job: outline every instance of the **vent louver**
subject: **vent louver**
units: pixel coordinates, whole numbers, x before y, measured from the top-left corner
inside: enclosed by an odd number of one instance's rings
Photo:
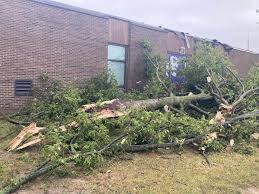
[[[18,96],[32,96],[32,80],[16,80],[15,83],[15,95]]]

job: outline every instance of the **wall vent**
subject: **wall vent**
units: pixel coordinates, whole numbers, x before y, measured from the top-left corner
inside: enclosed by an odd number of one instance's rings
[[[16,80],[15,83],[15,95],[18,96],[32,96],[32,80]]]

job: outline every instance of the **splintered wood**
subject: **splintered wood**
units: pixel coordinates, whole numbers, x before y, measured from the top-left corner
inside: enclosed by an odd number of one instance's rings
[[[31,124],[23,129],[13,140],[9,143],[7,148],[8,152],[15,150],[20,150],[40,143],[41,141],[40,137],[36,137],[36,139],[31,140],[32,137],[39,134],[41,131],[45,129],[45,128],[38,127],[37,128],[36,123],[31,123]]]
[[[124,115],[124,113],[118,110],[125,108],[124,104],[119,101],[121,100],[115,99],[114,100],[106,101],[103,102],[98,105],[99,104],[91,104],[83,105],[81,109],[80,110],[84,112],[91,113],[93,113],[96,118],[105,119],[112,118],[116,118]]]

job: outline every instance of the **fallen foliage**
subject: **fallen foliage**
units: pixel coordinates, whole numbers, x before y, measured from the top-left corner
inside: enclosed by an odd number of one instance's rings
[[[46,82],[47,86],[39,91],[40,96],[34,99],[30,119],[45,128],[36,127],[36,123],[32,123],[23,129],[19,135],[8,146],[9,151],[25,148],[41,142],[43,146],[41,150],[42,157],[45,159],[38,167],[23,178],[17,180],[15,184],[4,189],[3,193],[10,193],[16,190],[22,185],[48,172],[61,167],[66,168],[67,164],[79,166],[87,170],[91,170],[110,157],[122,152],[140,152],[165,148],[177,147],[181,149],[184,145],[188,145],[198,150],[210,166],[207,154],[212,151],[238,151],[249,154],[254,152],[249,146],[252,138],[258,131],[258,123],[257,118],[259,114],[257,106],[251,107],[249,99],[258,94],[259,90],[258,86],[249,81],[249,88],[231,68],[228,59],[217,50],[209,46],[203,46],[191,57],[185,60],[187,67],[182,74],[191,78],[186,84],[185,95],[175,93],[171,81],[170,69],[166,69],[166,60],[159,56],[153,55],[149,44],[142,43],[144,62],[148,64],[146,85],[131,95],[141,94],[138,100],[126,100],[130,95],[121,95],[121,99],[110,99],[120,95],[111,78],[105,74],[101,80],[96,79],[90,80],[91,84],[82,92],[70,85],[63,85],[58,82]],[[189,113],[190,109],[195,111],[199,116],[192,117]],[[214,104],[211,108],[200,106],[202,104]],[[201,75],[194,75],[196,67]],[[106,90],[110,86],[109,90],[115,92],[110,95]],[[89,102],[90,104],[82,105],[83,102]],[[167,77],[163,74],[167,71]],[[98,95],[94,96],[96,90]]]

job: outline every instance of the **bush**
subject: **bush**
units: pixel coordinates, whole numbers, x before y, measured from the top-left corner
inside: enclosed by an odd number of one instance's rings
[[[118,98],[120,90],[118,86],[117,82],[113,76],[112,78],[106,70],[104,73],[101,73],[97,75],[97,76],[85,81],[80,88],[82,101],[81,103],[84,104],[100,101],[102,101],[114,99]]]
[[[79,90],[71,84],[58,81],[54,81],[49,79],[45,77],[45,79],[42,78],[42,86],[34,89],[34,97],[31,108],[31,117],[40,125],[48,124],[51,122],[57,122],[61,123],[65,120],[67,116],[75,113],[79,106],[81,100]]]

